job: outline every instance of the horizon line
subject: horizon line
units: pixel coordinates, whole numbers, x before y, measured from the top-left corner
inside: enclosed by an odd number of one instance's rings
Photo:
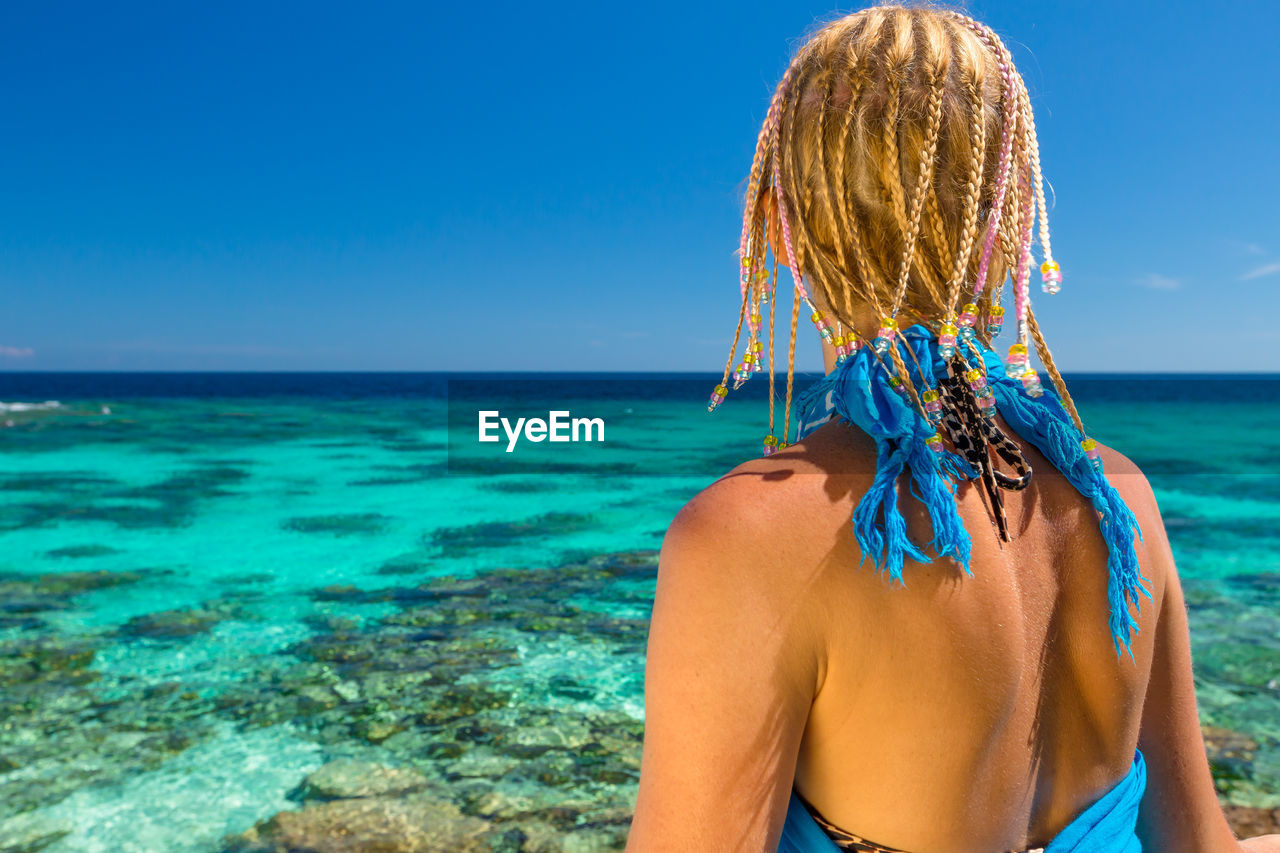
[[[576,374],[609,376],[626,375],[639,376],[660,374],[664,375],[715,376],[720,371],[698,370],[610,370],[564,369],[531,370],[527,369],[481,369],[459,370],[419,369],[321,369],[317,370],[297,369],[58,369],[32,370],[0,370],[0,376],[85,374],[104,375],[142,374],[165,375],[200,374],[221,375],[250,374],[329,375],[340,374],[433,374],[437,375],[520,374],[525,375]],[[1280,377],[1280,370],[1222,371],[1208,370],[1096,371],[1082,370],[1078,371],[1062,371],[1064,377],[1085,376],[1119,377],[1140,375],[1145,376],[1225,376]],[[827,374],[820,371],[796,371],[795,376],[822,376]],[[786,377],[786,372],[774,372],[775,377]]]

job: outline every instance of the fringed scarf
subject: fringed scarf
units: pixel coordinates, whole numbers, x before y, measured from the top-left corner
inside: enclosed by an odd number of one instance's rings
[[[884,363],[869,346],[863,346],[798,398],[795,405],[801,438],[832,414],[860,428],[875,440],[878,462],[873,482],[852,515],[854,532],[865,559],[870,556],[876,568],[901,584],[905,559],[928,563],[932,559],[906,536],[906,522],[898,506],[897,482],[904,472],[909,473],[912,494],[925,505],[932,523],[933,538],[923,546],[939,557],[953,557],[969,575],[971,540],[959,516],[954,497],[959,480],[979,480],[999,537],[1010,541],[1000,490],[1025,488],[1032,473],[1017,444],[979,413],[973,393],[963,378],[963,358],[975,365],[981,361],[999,413],[1011,429],[1041,452],[1095,508],[1108,553],[1110,628],[1119,655],[1128,650],[1136,623],[1128,608],[1130,602],[1140,615],[1140,593],[1152,597],[1138,566],[1134,539],[1142,537],[1135,516],[1080,446],[1082,436],[1051,386],[1038,399],[1028,395],[1020,382],[1007,376],[999,356],[976,341],[960,343],[952,360],[940,357],[935,336],[921,324],[899,332],[897,343],[913,383],[918,389],[937,388],[944,403],[944,420],[938,430],[955,450],[933,451],[924,443],[936,430],[904,394],[890,386]],[[994,466],[992,451],[1013,470],[1012,475]]]

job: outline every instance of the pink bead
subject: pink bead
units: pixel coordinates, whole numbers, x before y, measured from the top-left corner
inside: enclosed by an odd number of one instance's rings
[[[1086,455],[1092,460],[1096,460],[1100,458],[1100,450],[1096,447],[1086,451]]]
[[[942,403],[938,400],[932,400],[925,403],[925,409],[929,412],[935,412],[942,409]]]
[[[878,331],[878,336],[891,341],[894,337],[896,333],[896,329],[881,327]]]
[[[969,312],[965,312],[960,315],[959,321],[963,325],[973,325],[976,321],[976,316]]]
[[[996,403],[995,399],[992,395],[991,397],[983,397],[978,399],[978,405],[980,409],[988,409],[994,407]]]

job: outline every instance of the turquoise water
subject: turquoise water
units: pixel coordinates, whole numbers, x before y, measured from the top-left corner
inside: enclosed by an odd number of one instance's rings
[[[673,513],[712,477],[757,452],[764,425],[759,401],[730,401],[712,418],[701,403],[711,384],[666,377],[615,381],[609,400],[599,399],[600,382],[562,378],[556,401],[607,416],[609,441],[597,447],[561,446],[464,460],[451,444],[443,378],[413,374],[73,375],[0,375],[0,492],[0,850],[95,851],[207,851],[295,849],[347,826],[405,821],[433,827],[440,849],[620,849],[640,763],[644,642],[655,574],[654,552]],[[1280,381],[1273,379],[1079,380],[1071,384],[1094,435],[1136,459],[1156,488],[1188,595],[1201,711],[1223,803],[1280,807],[1280,432]],[[553,471],[532,464],[558,454]],[[284,811],[304,816],[260,823]]]

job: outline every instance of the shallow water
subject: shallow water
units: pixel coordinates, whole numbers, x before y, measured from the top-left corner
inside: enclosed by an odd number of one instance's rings
[[[58,851],[207,851],[265,849],[240,834],[272,815],[308,804],[319,828],[332,815],[315,805],[334,796],[299,787],[307,775],[336,758],[413,769],[414,782],[369,801],[381,809],[426,808],[459,849],[552,849],[570,834],[580,850],[620,847],[635,789],[642,728],[643,649],[654,580],[653,552],[674,512],[711,478],[758,451],[765,416],[759,399],[728,403],[711,418],[701,403],[713,382],[675,377],[615,378],[606,401],[596,379],[560,377],[553,400],[608,416],[609,441],[597,447],[538,447],[468,458],[451,445],[444,377],[420,374],[0,374],[0,401],[59,405],[4,408],[0,433],[0,762],[0,848]],[[1223,803],[1280,807],[1280,432],[1280,379],[1079,379],[1070,380],[1092,434],[1138,461],[1156,488],[1190,602],[1198,696]]]

